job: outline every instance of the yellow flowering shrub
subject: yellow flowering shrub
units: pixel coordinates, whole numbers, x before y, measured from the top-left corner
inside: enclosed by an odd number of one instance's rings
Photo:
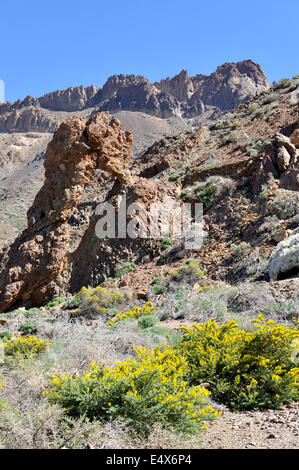
[[[197,261],[191,258],[191,259],[186,260],[186,262],[182,265],[176,268],[170,272],[170,280],[178,282],[186,281],[187,282],[197,282],[199,278],[203,276],[204,275],[204,271],[200,269],[199,264]]]
[[[41,353],[45,351],[50,342],[49,340],[44,340],[35,336],[27,336],[23,337],[13,338],[4,342],[4,352],[6,356],[12,356],[16,357],[21,355],[26,357],[30,355],[33,355]]]
[[[151,302],[147,302],[141,307],[137,306],[132,308],[131,310],[128,310],[124,312],[120,312],[113,318],[107,323],[110,325],[112,325],[120,321],[127,319],[137,319],[141,317],[146,316],[152,315],[156,312]]]
[[[298,374],[299,370],[296,366],[296,351],[298,357],[298,349],[296,341],[298,337],[298,330],[285,325],[276,323],[272,320],[265,320],[260,314],[257,319],[253,320],[255,328],[252,332],[247,332],[238,328],[238,324],[234,320],[218,326],[214,320],[201,325],[195,323],[192,328],[185,328],[185,334],[181,339],[177,347],[177,352],[186,358],[188,365],[188,379],[190,384],[194,385],[204,382],[209,382],[213,398],[225,404],[234,409],[254,409],[266,407],[277,408],[283,404],[298,399]]]
[[[118,292],[99,286],[94,288],[90,288],[82,287],[77,296],[80,301],[80,305],[77,313],[88,317],[96,314],[109,315],[114,315],[120,309],[116,307],[125,300],[124,296]]]
[[[4,401],[0,396],[0,412],[4,407],[5,409],[6,403],[5,401],[4,403]],[[0,391],[2,390],[3,386],[3,382],[4,378],[0,378]]]
[[[76,417],[83,414],[91,419],[110,420],[116,418],[122,418],[128,426],[133,428],[141,434],[148,435],[155,422],[159,422],[166,428],[170,428],[183,433],[198,432],[205,427],[204,422],[219,415],[206,400],[209,393],[204,387],[198,386],[189,387],[185,379],[187,364],[185,359],[179,357],[171,347],[167,346],[163,350],[160,346],[150,351],[142,347],[135,347],[137,359],[130,358],[124,361],[116,363],[115,367],[101,367],[93,362],[86,373],[78,377],[62,375],[52,376],[50,380],[50,389],[45,392],[51,402],[60,404],[70,416]]]

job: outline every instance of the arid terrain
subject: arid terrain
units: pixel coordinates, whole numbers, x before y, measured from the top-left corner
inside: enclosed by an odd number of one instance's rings
[[[190,77],[184,69],[179,75],[152,84],[142,76],[124,75],[110,77],[101,89],[94,86],[73,88],[0,106],[0,343],[0,394],[0,448],[244,448],[298,448],[298,406],[293,379],[297,374],[299,285],[299,75],[270,85],[260,66],[249,60],[219,67],[213,74]],[[186,239],[171,230],[155,238],[97,237],[96,230],[104,215],[95,209],[99,203],[111,206],[120,217],[120,197],[149,211],[152,203],[161,203],[171,214],[176,204],[201,203],[203,208],[203,244],[191,250],[186,247]],[[143,347],[147,351],[165,351],[186,362],[184,375],[174,379],[180,385],[160,401],[167,407],[174,399],[173,410],[153,407],[156,418],[140,404],[145,396],[149,404],[157,390],[164,390],[164,380],[153,385],[150,393],[135,375],[121,391],[116,387],[99,412],[94,400],[107,390],[97,391],[87,368],[92,361],[103,366],[111,385],[115,368],[121,363],[129,378],[131,371],[129,363],[139,357],[134,347]],[[206,393],[208,406],[200,413],[215,418],[199,434],[175,412],[193,400],[188,394]],[[22,353],[22,343],[33,336],[47,342],[38,351]],[[127,406],[153,425],[144,436]],[[218,339],[207,344],[194,325],[213,330]],[[195,358],[196,344],[186,350],[189,336],[206,345]],[[12,341],[21,341],[18,352],[7,352]],[[263,315],[264,326],[254,326],[259,315]],[[127,213],[124,224],[132,223],[132,214]],[[193,411],[195,416],[202,406],[198,400]],[[153,367],[167,375],[159,362]],[[211,348],[205,363],[201,357]],[[50,386],[48,377],[58,374]],[[118,384],[124,380],[120,368]],[[216,349],[223,340],[223,350]]]

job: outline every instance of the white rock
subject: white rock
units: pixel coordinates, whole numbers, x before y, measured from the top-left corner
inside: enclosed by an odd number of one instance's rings
[[[291,233],[289,237],[278,244],[269,261],[269,275],[271,280],[277,280],[280,274],[287,273],[287,272],[297,268],[299,271],[299,227]]]

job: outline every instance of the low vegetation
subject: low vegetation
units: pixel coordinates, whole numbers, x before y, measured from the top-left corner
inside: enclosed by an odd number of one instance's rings
[[[4,358],[1,364],[0,441],[2,446],[15,447],[56,448],[60,446],[82,448],[89,442],[96,446],[103,445],[111,434],[115,436],[108,446],[119,447],[149,446],[158,428],[164,446],[199,446],[194,436],[205,430],[209,420],[218,418],[220,414],[218,404],[224,405],[233,410],[276,408],[298,399],[298,369],[297,365],[298,334],[297,325],[293,318],[296,313],[294,304],[281,306],[269,297],[254,300],[258,306],[253,309],[250,287],[214,287],[206,284],[205,275],[197,259],[189,258],[165,277],[161,276],[152,279],[152,287],[164,287],[161,303],[144,302],[133,306],[117,291],[99,286],[95,288],[82,288],[77,295],[52,309],[39,310],[34,317],[34,323],[24,321],[29,310],[17,310],[4,316],[9,319],[9,329],[1,327],[1,348]],[[163,322],[166,310],[169,315],[184,314],[188,318],[202,321],[179,331],[170,331]],[[89,317],[93,319],[93,327],[88,326]],[[263,311],[264,317],[256,315],[259,309]],[[276,315],[280,322],[270,319]],[[18,386],[18,393],[10,392]],[[32,326],[37,333],[32,334]]]

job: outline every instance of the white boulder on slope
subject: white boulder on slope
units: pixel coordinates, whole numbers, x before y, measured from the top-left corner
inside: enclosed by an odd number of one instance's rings
[[[282,241],[278,244],[271,257],[269,261],[269,275],[271,280],[276,280],[287,275],[288,271],[290,273],[290,277],[295,274],[297,270],[299,275],[299,227],[294,230],[288,238]]]

